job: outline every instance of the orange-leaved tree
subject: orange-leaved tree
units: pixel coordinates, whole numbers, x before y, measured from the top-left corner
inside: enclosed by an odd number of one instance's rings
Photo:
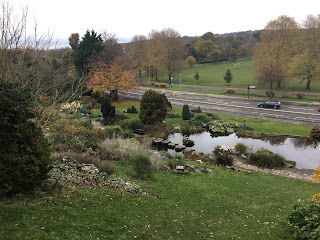
[[[117,95],[118,90],[127,91],[131,90],[135,90],[138,86],[137,82],[134,76],[131,71],[125,70],[123,66],[118,64],[113,63],[109,65],[105,64],[96,65],[90,73],[89,79],[87,83],[87,89],[90,90],[98,89],[103,90],[109,90],[111,95]]]

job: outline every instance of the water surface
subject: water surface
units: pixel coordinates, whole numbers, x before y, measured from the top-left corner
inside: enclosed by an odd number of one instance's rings
[[[238,138],[235,133],[228,136],[211,137],[210,132],[202,132],[204,133],[190,135],[190,138],[195,141],[194,149],[200,151],[204,153],[212,153],[212,151],[216,145],[220,145],[230,147],[234,147],[238,143],[242,143],[246,145],[254,151],[258,149],[263,147],[273,152],[281,155],[288,160],[296,161],[297,163],[296,167],[299,168],[313,169],[320,166],[320,147],[315,148],[313,147],[304,147],[304,139],[288,138],[283,137],[281,138],[272,138],[269,140],[264,140],[248,138]],[[176,133],[169,136],[169,140],[182,144],[182,136],[180,133]],[[173,152],[173,149],[168,151]]]

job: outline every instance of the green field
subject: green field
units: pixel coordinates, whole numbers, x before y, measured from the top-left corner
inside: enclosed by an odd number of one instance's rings
[[[138,183],[148,193],[156,197],[155,199],[108,188],[84,189],[71,189],[58,195],[33,198],[29,199],[22,198],[9,201],[0,202],[0,239],[291,239],[294,239],[285,229],[287,225],[286,219],[299,199],[311,199],[313,195],[319,191],[318,184],[255,172],[235,172],[221,168],[209,166],[214,172],[213,174],[195,173],[186,176],[172,173],[156,172],[152,180],[146,181],[132,179],[132,165],[127,162],[113,162],[116,166],[116,172],[111,178],[119,177]]]
[[[185,67],[182,72],[181,79],[182,77],[182,84],[192,85],[207,86],[223,87],[228,88],[242,88],[247,89],[248,85],[258,86],[258,81],[254,79],[255,73],[256,62],[250,59],[246,59],[244,60],[239,60],[235,62],[227,62],[204,64],[198,64],[191,67]],[[294,91],[301,92],[305,91],[306,83],[304,80],[302,83],[300,79],[295,78],[288,82],[287,86],[280,90],[285,91]],[[232,71],[233,79],[231,83],[227,84],[224,79],[225,73],[228,68]],[[311,84],[311,92],[320,92],[320,81],[314,80]],[[177,87],[179,83],[179,76],[177,73],[173,78],[172,82],[175,87]],[[168,82],[168,76],[160,76],[158,82]],[[194,76],[197,71],[200,76],[199,80],[195,80]],[[145,79],[147,82],[148,78],[146,75]]]

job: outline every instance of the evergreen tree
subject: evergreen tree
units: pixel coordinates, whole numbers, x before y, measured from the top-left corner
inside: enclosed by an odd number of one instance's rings
[[[80,74],[84,74],[88,73],[89,69],[89,59],[97,55],[102,51],[103,47],[102,45],[103,41],[101,37],[101,35],[99,35],[93,30],[90,32],[88,29],[86,33],[82,38],[82,40],[79,44],[75,52],[74,61],[78,73]]]
[[[187,120],[191,119],[191,115],[190,110],[188,105],[183,105],[182,116],[183,120]]]
[[[106,123],[110,122],[111,118],[113,118],[115,114],[115,107],[111,105],[111,101],[109,96],[105,96],[102,101],[101,104],[101,111],[103,115],[104,121],[104,123]]]
[[[232,81],[233,77],[231,72],[230,69],[227,69],[226,73],[224,77],[225,81],[228,83],[230,83]]]
[[[142,123],[147,124],[153,124],[161,122],[164,120],[167,114],[167,104],[162,94],[155,92],[157,91],[151,90],[147,90],[144,94],[141,100],[140,105],[140,112],[139,117]]]
[[[199,75],[197,71],[194,77],[196,80],[199,80]]]
[[[30,119],[34,117],[33,110],[33,96],[32,91],[14,84],[0,81],[0,117],[1,115],[0,127],[0,197],[33,191],[40,184],[42,180],[46,179],[48,171],[50,170],[49,164],[51,163],[49,145],[41,130]]]
[[[172,110],[172,106],[170,101],[169,101],[164,93],[162,94],[167,104],[169,110],[171,111]]]

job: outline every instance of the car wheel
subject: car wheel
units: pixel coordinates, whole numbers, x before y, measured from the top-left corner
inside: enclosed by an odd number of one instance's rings
[[[274,109],[277,109],[277,106],[274,106]]]
[[[262,105],[258,105],[258,107],[262,108]]]

